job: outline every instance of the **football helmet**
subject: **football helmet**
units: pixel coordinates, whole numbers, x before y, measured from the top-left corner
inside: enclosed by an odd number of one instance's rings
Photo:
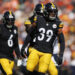
[[[45,6],[45,15],[48,19],[53,20],[55,20],[57,16],[58,11],[56,5],[52,3],[47,3]]]
[[[4,24],[5,24],[7,28],[12,28],[13,24],[14,26],[15,19],[15,15],[10,11],[6,11],[4,14],[3,18]]]
[[[34,13],[38,15],[42,15],[44,11],[44,5],[42,4],[37,4],[34,10]]]

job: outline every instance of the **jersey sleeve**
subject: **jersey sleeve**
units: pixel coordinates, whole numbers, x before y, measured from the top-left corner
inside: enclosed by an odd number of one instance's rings
[[[37,16],[34,17],[34,22],[37,21]]]
[[[32,38],[33,35],[34,37],[35,26],[34,28],[33,26],[29,29],[28,34],[25,40],[24,41],[24,45],[23,43],[22,50],[24,50],[27,46],[29,42],[30,44],[30,42]]]
[[[34,15],[29,18],[29,20],[32,22],[30,23],[34,23],[36,21],[37,17],[35,14]]]
[[[28,32],[28,31],[31,26],[31,21],[30,20],[26,20],[24,23],[26,32]]]
[[[65,48],[65,41],[63,33],[62,33],[58,35],[58,40],[60,44],[60,53],[59,54],[63,56],[63,55]]]
[[[0,27],[0,35],[1,33],[1,25]]]
[[[0,36],[2,33],[2,28],[0,24]]]
[[[16,33],[17,31],[16,36],[14,40],[14,47],[17,57],[19,57],[21,55],[19,47],[18,38],[18,29],[16,27]]]
[[[58,35],[62,33],[64,31],[62,31],[64,24],[63,22],[59,21],[58,22],[58,34],[57,32]]]
[[[58,28],[61,29],[63,28],[64,24],[63,22],[59,22]]]

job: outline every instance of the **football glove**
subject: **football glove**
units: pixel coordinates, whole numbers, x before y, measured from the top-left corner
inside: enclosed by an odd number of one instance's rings
[[[63,56],[61,55],[56,55],[56,57],[54,58],[58,65],[62,65]]]
[[[25,58],[27,57],[27,55],[25,49],[22,48],[21,51],[21,56]]]

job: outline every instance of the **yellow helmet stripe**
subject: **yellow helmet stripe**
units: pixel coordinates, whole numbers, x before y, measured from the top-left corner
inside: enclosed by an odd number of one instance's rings
[[[55,6],[51,0],[52,7],[55,8]]]
[[[55,8],[55,5],[51,2],[53,8]]]
[[[44,5],[42,4],[41,4],[43,9],[44,9]]]
[[[12,15],[12,13],[13,12],[9,11],[9,14]]]

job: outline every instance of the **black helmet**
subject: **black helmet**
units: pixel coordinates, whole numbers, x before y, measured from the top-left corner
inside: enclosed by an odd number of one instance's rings
[[[34,10],[35,14],[39,15],[43,14],[44,10],[44,5],[42,4],[37,4]]]
[[[13,26],[15,21],[15,17],[13,13],[10,11],[6,11],[4,14],[3,18],[4,22],[4,23],[8,28],[12,28],[12,26]]]
[[[45,12],[44,12],[46,17],[50,19],[50,20],[54,20],[56,17],[58,13],[58,10],[55,4],[51,3],[47,3],[45,6]],[[55,16],[50,16],[50,12],[51,13],[54,12]]]

